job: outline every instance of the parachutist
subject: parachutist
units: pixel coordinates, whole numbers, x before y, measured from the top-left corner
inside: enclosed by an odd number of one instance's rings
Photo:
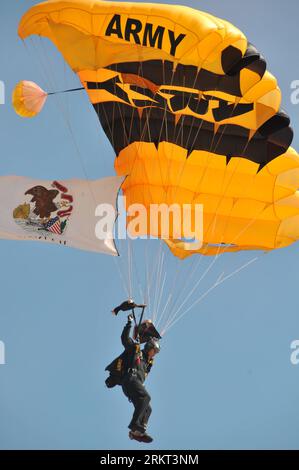
[[[154,338],[150,339],[145,345],[144,349],[141,352],[140,347],[130,336],[132,322],[128,322],[124,329],[121,337],[122,343],[128,355],[129,361],[129,367],[123,379],[122,388],[124,393],[134,405],[134,413],[131,421],[129,425],[130,432],[129,437],[134,438],[138,437],[142,442],[151,442],[152,439],[146,433],[147,424],[152,411],[150,404],[151,398],[143,384],[153,364],[153,358],[160,350],[159,342]]]
[[[144,382],[153,365],[154,357],[160,350],[160,345],[157,338],[151,337],[145,344],[143,350],[140,349],[140,340],[134,341],[130,336],[131,327],[134,316],[129,314],[127,323],[124,328],[121,337],[122,343],[125,349],[121,356],[116,359],[105,369],[111,373],[106,381],[106,385],[110,388],[117,384],[122,386],[123,394],[133,403],[134,411],[132,419],[129,425],[129,438],[145,443],[149,443],[153,440],[146,432],[148,423],[152,410],[150,403],[151,398],[144,385]]]

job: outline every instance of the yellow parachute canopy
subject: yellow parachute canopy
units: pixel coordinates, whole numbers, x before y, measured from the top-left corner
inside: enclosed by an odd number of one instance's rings
[[[151,204],[191,204],[203,204],[203,247],[194,251],[187,242],[176,240],[174,230],[170,232],[168,246],[176,256],[183,258],[193,253],[214,254],[219,252],[255,249],[269,250],[289,245],[299,238],[299,156],[290,146],[293,136],[288,116],[280,110],[281,94],[275,78],[267,70],[264,58],[241,31],[228,22],[206,13],[183,6],[139,3],[81,0],[67,1],[53,0],[36,5],[25,14],[19,25],[19,34],[22,39],[34,34],[49,38],[57,47],[83,84],[103,127],[116,153],[115,168],[118,175],[128,175],[123,185],[128,207],[139,202],[149,209]]]

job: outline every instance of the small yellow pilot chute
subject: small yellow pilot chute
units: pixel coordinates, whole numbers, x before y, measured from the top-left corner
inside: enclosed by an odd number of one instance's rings
[[[12,99],[13,106],[17,114],[23,117],[33,117],[40,113],[46,101],[48,94],[40,87],[36,83],[29,81],[23,80],[18,83],[15,88],[13,92]]]

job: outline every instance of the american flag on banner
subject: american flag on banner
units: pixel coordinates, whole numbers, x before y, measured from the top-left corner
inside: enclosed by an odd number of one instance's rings
[[[61,225],[60,220],[58,216],[54,217],[56,218],[53,218],[44,225],[45,229],[51,232],[56,234],[61,235],[62,231],[61,230]]]

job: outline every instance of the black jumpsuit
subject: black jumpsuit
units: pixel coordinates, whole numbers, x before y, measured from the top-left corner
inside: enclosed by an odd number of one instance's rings
[[[143,384],[147,375],[151,368],[152,362],[148,360],[144,352],[145,351],[140,352],[140,357],[138,361],[137,345],[130,336],[131,322],[128,322],[124,328],[121,337],[122,343],[128,354],[128,371],[123,379],[122,388],[124,393],[134,405],[134,413],[131,421],[128,427],[133,431],[139,431],[144,433],[146,429],[148,421],[152,411],[150,404],[151,398]]]

